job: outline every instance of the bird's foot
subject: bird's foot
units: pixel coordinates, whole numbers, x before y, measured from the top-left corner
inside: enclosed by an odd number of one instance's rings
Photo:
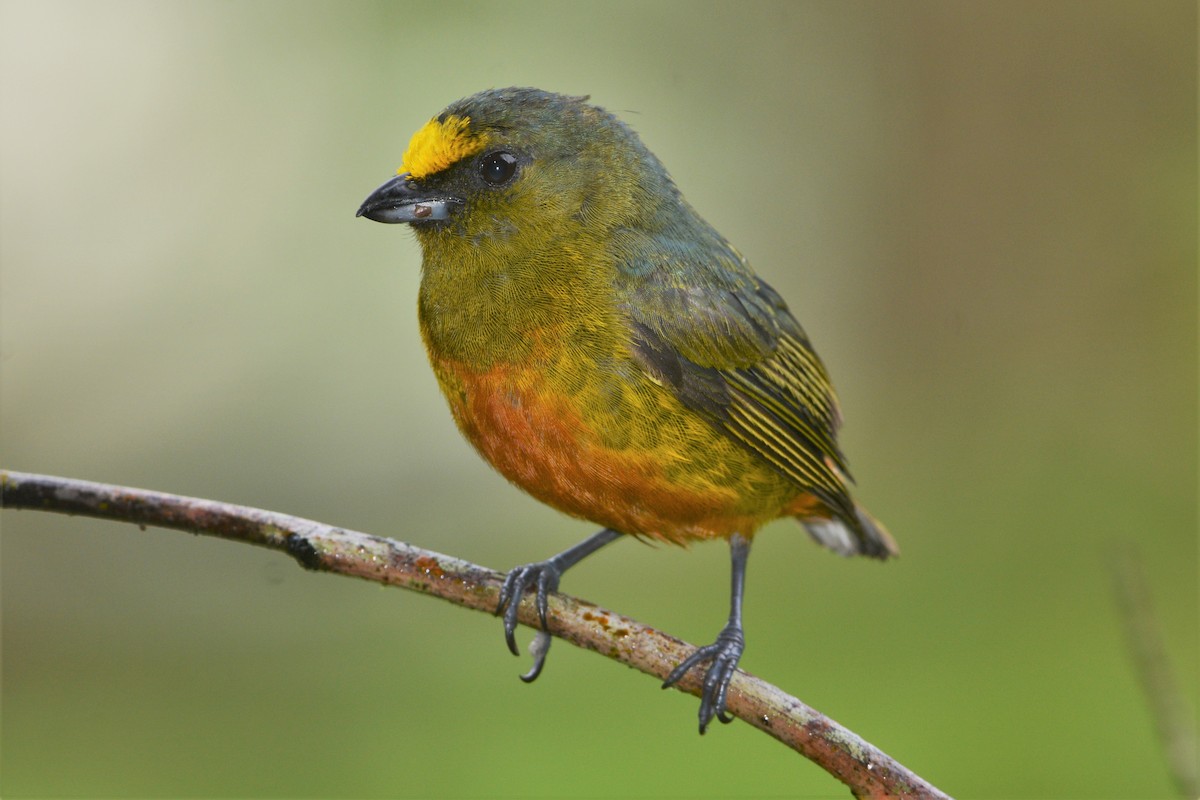
[[[536,587],[536,605],[540,628],[529,648],[535,662],[528,673],[520,676],[527,683],[536,679],[542,671],[551,640],[548,630],[547,616],[548,612],[548,594],[557,590],[563,570],[554,559],[517,566],[508,573],[503,584],[495,614],[503,616],[506,642],[513,655],[520,654],[515,638],[521,599],[528,588]]]
[[[534,681],[542,670],[551,641],[548,629],[548,595],[557,590],[561,577],[565,571],[592,553],[622,536],[618,531],[605,528],[582,542],[544,561],[522,565],[509,572],[504,581],[495,613],[503,616],[507,644],[513,655],[520,655],[515,639],[520,603],[527,588],[536,587],[536,606],[540,627],[529,649],[534,661],[531,670],[520,677],[526,682]]]
[[[699,730],[702,735],[714,717],[723,723],[729,723],[734,718],[725,712],[728,687],[745,647],[744,635],[740,625],[730,622],[718,635],[714,643],[698,649],[671,672],[662,685],[664,689],[673,686],[693,667],[705,661],[711,662],[703,680],[699,715]]]

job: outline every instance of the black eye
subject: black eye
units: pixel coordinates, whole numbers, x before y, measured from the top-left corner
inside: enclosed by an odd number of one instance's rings
[[[510,153],[501,151],[485,154],[479,162],[479,168],[481,176],[487,183],[496,186],[504,184],[511,180],[516,173],[517,158]]]

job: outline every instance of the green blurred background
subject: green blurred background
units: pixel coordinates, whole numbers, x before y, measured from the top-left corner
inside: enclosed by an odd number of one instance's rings
[[[1197,535],[1196,6],[1192,3],[1000,3],[304,3],[4,2],[0,7],[0,465],[252,504],[416,543],[500,569],[553,554],[594,529],[537,504],[493,474],[457,435],[423,356],[414,315],[420,254],[406,230],[354,219],[359,202],[396,168],[411,132],[450,101],[486,87],[518,84],[589,95],[633,124],[692,201],[787,298],[830,366],[848,419],[842,438],[866,504],[892,528],[904,551],[898,563],[848,562],[818,549],[789,521],[766,528],[749,565],[747,667],[836,718],[949,792],[966,797],[1158,797],[1173,791],[1115,612],[1108,567],[1114,549],[1133,542],[1144,560],[1170,659],[1190,708],[1197,703]],[[5,797],[386,796],[846,796],[821,770],[741,723],[696,736],[694,698],[660,691],[651,679],[559,643],[538,683],[522,685],[496,620],[412,594],[301,570],[282,555],[181,534],[30,512],[2,514],[3,683],[0,791]],[[727,612],[727,549],[714,543],[685,551],[624,541],[570,574],[564,589],[696,642],[710,641]]]

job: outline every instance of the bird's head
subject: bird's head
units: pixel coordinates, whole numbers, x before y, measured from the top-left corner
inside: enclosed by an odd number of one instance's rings
[[[653,227],[663,214],[682,202],[665,170],[632,130],[607,111],[586,103],[587,97],[573,97],[527,88],[488,90],[453,103],[413,134],[397,175],[370,194],[357,213],[378,222],[411,224],[425,248],[448,239],[505,251],[508,247],[535,248],[563,238],[587,235],[602,238],[615,229]]]

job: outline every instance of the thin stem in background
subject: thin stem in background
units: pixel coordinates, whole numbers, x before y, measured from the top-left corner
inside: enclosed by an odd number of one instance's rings
[[[1117,603],[1125,629],[1131,657],[1166,756],[1168,769],[1181,795],[1188,798],[1200,797],[1200,781],[1197,764],[1197,738],[1194,720],[1181,693],[1172,676],[1162,636],[1154,613],[1149,585],[1141,558],[1133,547],[1129,545],[1113,555],[1112,570]]]

